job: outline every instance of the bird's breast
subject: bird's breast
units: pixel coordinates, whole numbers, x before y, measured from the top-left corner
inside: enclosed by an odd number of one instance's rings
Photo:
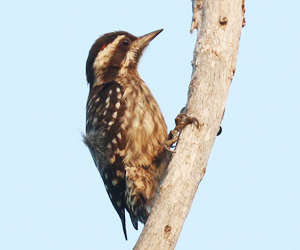
[[[167,130],[165,122],[159,107],[147,86],[142,82],[138,84],[132,84],[125,89],[123,98],[126,106],[126,110],[123,118],[122,129],[126,131],[126,138],[125,157],[124,161],[125,165],[140,166],[150,166],[155,158],[164,148],[163,144],[167,137]]]

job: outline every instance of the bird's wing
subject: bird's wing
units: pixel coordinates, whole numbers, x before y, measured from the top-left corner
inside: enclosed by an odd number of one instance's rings
[[[99,86],[95,86],[91,89],[87,105],[86,135],[84,140],[91,152],[93,158],[103,180],[107,192],[113,205],[117,212],[121,220],[125,237],[127,239],[125,220],[125,213],[124,209],[126,208],[125,195],[126,184],[125,181],[125,171],[123,162],[126,136],[125,131],[121,127],[122,119],[125,113],[126,107],[122,99],[123,93],[123,87],[116,82],[110,82]]]

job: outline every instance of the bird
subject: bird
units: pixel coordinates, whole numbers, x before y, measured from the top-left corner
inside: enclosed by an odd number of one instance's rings
[[[124,236],[127,241],[125,217],[125,210],[129,213],[133,227],[138,231],[138,222],[145,224],[155,200],[172,154],[165,146],[165,142],[168,137],[167,128],[165,121],[159,106],[149,89],[138,73],[138,64],[143,53],[149,44],[164,29],[161,29],[139,37],[124,31],[118,31],[104,34],[96,40],[90,49],[86,63],[86,76],[89,87],[89,93],[86,106],[86,132],[83,139],[89,150],[96,166],[103,180],[105,188],[112,203],[121,220]]]

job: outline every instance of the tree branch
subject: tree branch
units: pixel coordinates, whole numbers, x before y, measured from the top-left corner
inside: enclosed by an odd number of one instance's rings
[[[193,0],[193,19],[191,32],[194,28],[198,29],[197,41],[194,52],[192,80],[190,84],[187,107],[187,114],[198,119],[201,125],[198,130],[193,126],[187,126],[182,133],[174,156],[169,166],[168,173],[161,187],[160,194],[152,210],[147,222],[134,250],[163,250],[174,249],[180,234],[183,225],[190,208],[199,184],[205,173],[207,164],[223,115],[231,82],[235,71],[241,29],[244,23],[244,0]]]

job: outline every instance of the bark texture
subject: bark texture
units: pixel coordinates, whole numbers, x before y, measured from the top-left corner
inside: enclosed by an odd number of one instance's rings
[[[223,115],[231,82],[235,71],[238,49],[242,26],[244,26],[244,0],[193,0],[193,18],[191,30],[198,29],[197,41],[194,52],[192,80],[189,89],[187,108],[187,114],[198,119],[200,123],[199,129],[191,125],[187,126],[182,133],[174,156],[169,166],[168,173],[161,188],[159,196],[152,210],[147,222],[134,250],[165,250],[174,249],[180,234],[181,230],[190,208],[199,184],[205,173],[207,164]]]

